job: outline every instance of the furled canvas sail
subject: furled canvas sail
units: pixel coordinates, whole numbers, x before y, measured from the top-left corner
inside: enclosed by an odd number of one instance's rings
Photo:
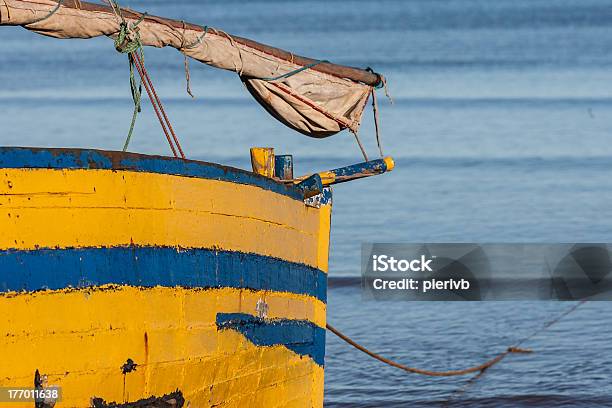
[[[366,102],[373,86],[382,79],[378,75],[354,68],[337,66],[324,62],[311,60],[241,38],[228,35],[222,31],[177,21],[148,16],[127,10],[121,11],[121,17],[106,6],[72,0],[57,1],[51,0],[0,0],[0,25],[19,25],[37,33],[57,38],[91,38],[101,36],[115,37],[120,33],[122,17],[126,21],[131,39],[138,36],[142,45],[158,47],[172,46],[187,56],[212,66],[237,72],[250,92],[261,105],[276,118],[293,129],[312,137],[327,137],[347,128],[357,133]]]

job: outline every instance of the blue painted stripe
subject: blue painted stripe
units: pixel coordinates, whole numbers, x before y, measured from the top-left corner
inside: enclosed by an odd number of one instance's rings
[[[187,250],[165,247],[113,247],[107,248],[17,250],[0,251],[0,291],[32,291],[48,289],[55,290],[70,287],[76,288],[111,284],[150,287],[157,286],[199,288],[223,287],[278,291],[312,296],[326,303],[327,275],[321,270],[304,265],[256,254],[205,249],[191,249]]]
[[[302,320],[276,319],[263,319],[251,315],[239,313],[218,313],[216,319],[217,329],[224,330],[231,329],[237,331],[246,337],[249,341],[258,346],[265,346],[282,345],[300,355],[308,355],[320,366],[324,366],[325,344],[325,329],[317,326],[311,322]]]
[[[185,176],[224,181],[255,186],[299,200],[304,200],[299,192],[291,186],[243,170],[212,163],[159,156],[155,156],[131,153],[85,149],[26,148],[21,147],[0,147],[0,168],[38,168],[61,169],[92,169],[123,170]]]

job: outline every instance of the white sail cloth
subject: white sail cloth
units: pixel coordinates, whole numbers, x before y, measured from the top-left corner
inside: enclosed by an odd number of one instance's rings
[[[327,137],[347,128],[356,133],[359,127],[364,108],[371,90],[370,86],[310,69],[299,70],[303,67],[245,45],[223,32],[211,28],[204,32],[186,28],[177,28],[161,20],[147,18],[136,25],[142,45],[157,47],[174,47],[187,56],[206,64],[238,73],[253,96],[272,115],[291,128],[312,137]],[[119,32],[121,20],[117,15],[103,11],[92,11],[58,5],[57,1],[47,0],[0,0],[0,25],[19,25],[40,34],[62,39],[107,36],[115,39]],[[129,28],[138,22],[134,19],[126,18]]]

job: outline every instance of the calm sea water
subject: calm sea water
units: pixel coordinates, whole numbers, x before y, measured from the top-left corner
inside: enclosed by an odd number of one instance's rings
[[[129,7],[206,24],[310,56],[362,67],[371,66],[387,75],[395,105],[382,100],[381,113],[384,148],[396,158],[397,169],[389,175],[336,187],[330,269],[330,279],[358,275],[361,242],[612,242],[612,4],[605,0],[563,0],[261,1],[123,1]],[[466,389],[466,378],[435,379],[406,374],[360,355],[330,334],[326,362],[326,405],[331,406],[583,407],[612,406],[612,304],[589,303],[524,346],[535,349],[535,354],[511,356]],[[114,51],[110,40],[60,41],[37,36],[18,28],[2,28],[0,47],[0,131],[3,145],[67,146],[121,149],[131,116],[126,58]],[[407,365],[443,370],[480,363],[525,336],[570,305],[559,303],[417,303],[363,302],[358,287],[332,285],[329,294],[329,321],[367,346]],[[361,161],[352,136],[343,133],[327,140],[311,140],[292,132],[270,118],[247,94],[234,74],[191,63],[192,87],[198,99],[192,100],[184,93],[183,60],[174,50],[146,50],[147,64],[189,157],[247,167],[249,147],[267,145],[294,155],[298,174]],[[168,155],[168,149],[149,106],[145,105],[130,149],[134,151]],[[361,135],[374,156],[372,121],[367,115]]]

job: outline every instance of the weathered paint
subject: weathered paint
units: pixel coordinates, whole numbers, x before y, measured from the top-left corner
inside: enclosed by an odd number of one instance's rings
[[[325,272],[305,265],[260,255],[226,251],[202,249],[181,249],[162,247],[115,247],[109,248],[51,249],[27,250],[10,250],[0,251],[0,291],[34,291],[46,289],[56,290],[70,287],[75,288],[110,284],[149,287],[159,286],[197,288],[226,287],[230,288],[274,291],[308,295],[325,302],[327,278]]]
[[[392,157],[388,156],[386,157],[384,157],[383,160],[385,163],[386,167],[385,171],[387,172],[392,171],[395,167],[395,163]]]
[[[294,178],[293,171],[293,155],[275,155],[275,176],[281,180],[291,180]]]
[[[48,378],[48,384],[62,387],[63,400],[57,407],[88,407],[90,398],[94,396],[109,401],[134,401],[156,395],[161,396],[179,388],[193,407],[203,407],[248,397],[275,400],[279,407],[291,395],[290,388],[302,395],[301,406],[321,406],[314,403],[322,397],[323,367],[305,352],[300,353],[289,348],[296,340],[304,341],[303,335],[289,331],[275,341],[257,345],[246,334],[235,330],[220,330],[217,326],[218,313],[224,313],[255,316],[257,300],[262,299],[268,304],[268,321],[306,322],[322,330],[325,324],[325,304],[311,297],[286,293],[232,289],[191,289],[163,287],[148,288],[105,286],[97,288],[5,294],[0,295],[0,314],[2,322],[0,337],[0,386],[31,386],[36,368]],[[314,344],[304,344],[305,349],[322,350],[324,339],[313,337]],[[135,369],[124,375],[122,370],[129,358],[136,364]]]
[[[308,205],[317,208],[323,208],[326,206],[332,206],[332,187],[324,187],[322,193],[305,200],[303,201]]]
[[[322,367],[324,363],[325,329],[317,326],[310,322],[305,320],[273,319],[264,319],[247,314],[239,313],[218,313],[217,318],[217,326],[223,330],[232,329],[241,333],[254,344],[261,346],[271,346],[281,344],[298,354],[308,356]]]
[[[320,335],[306,336],[304,330],[319,333],[325,328],[325,293],[331,207],[329,200],[319,208],[307,207],[296,189],[250,173],[211,164],[137,155],[91,151],[0,148],[0,289],[0,386],[31,386],[37,368],[49,384],[63,387],[63,400],[56,407],[89,407],[93,396],[120,403],[155,398],[180,390],[189,406],[323,406],[323,340]],[[261,328],[249,330],[218,326],[218,316],[239,316]]]
[[[151,173],[106,170],[32,169],[0,169],[0,221],[4,230],[0,237],[0,249],[23,249],[113,246],[159,246],[189,248],[217,248],[225,250],[260,254],[303,264],[327,271],[327,253],[320,253],[317,245],[320,238],[327,241],[319,224],[321,213],[292,198],[254,186],[215,180]]]
[[[323,186],[322,180],[319,174],[315,174],[303,180],[295,186],[306,199],[310,198],[322,193],[324,187]]]
[[[392,171],[395,166],[393,159],[390,157],[384,157],[386,158],[373,160],[352,165],[323,172],[317,173],[320,177],[324,186],[328,186],[367,177],[381,174]],[[305,180],[313,176],[305,176],[298,179],[299,180]]]
[[[303,198],[292,188],[269,178],[239,169],[212,163],[161,156],[154,156],[123,152],[106,151],[89,149],[31,148],[19,147],[0,147],[0,168],[90,169],[125,170],[140,172],[166,174],[201,178],[224,181],[255,186],[300,200]]]
[[[251,163],[253,172],[262,176],[270,178],[274,177],[275,169],[275,159],[274,150],[275,149],[271,148],[254,147],[250,149]]]
[[[101,398],[92,398],[92,408],[181,408],[185,405],[185,401],[181,391],[178,390],[174,392],[160,397],[153,396],[149,398],[140,400],[126,404],[117,403],[113,401],[109,402],[105,401]]]

